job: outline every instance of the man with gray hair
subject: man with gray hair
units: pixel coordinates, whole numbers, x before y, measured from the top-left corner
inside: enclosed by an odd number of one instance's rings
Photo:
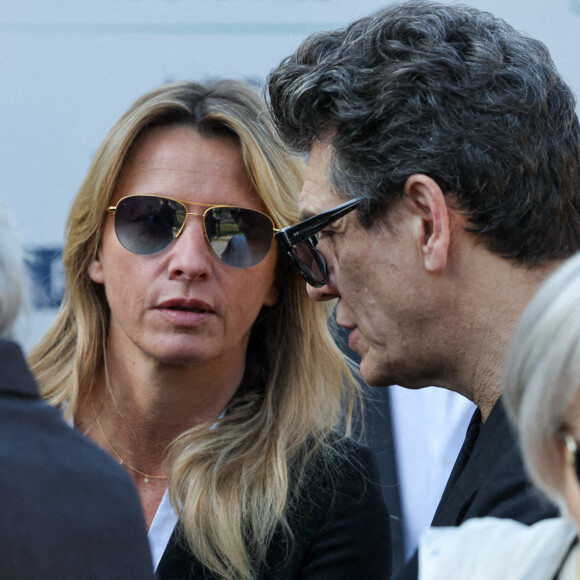
[[[0,577],[23,580],[52,579],[148,580],[154,577],[143,517],[136,491],[129,477],[110,457],[65,423],[56,411],[41,400],[33,377],[28,368],[21,347],[12,340],[15,322],[26,299],[28,281],[21,248],[7,216],[0,206],[0,463],[2,470],[0,481],[0,545],[3,555]]]
[[[337,323],[349,330],[349,346],[361,355],[361,374],[371,386],[397,384],[414,389],[436,384],[466,396],[478,406],[434,518],[433,525],[458,525],[467,518],[492,515],[531,523],[555,513],[553,506],[541,502],[527,480],[517,444],[500,401],[501,369],[516,323],[538,285],[562,260],[580,249],[580,127],[571,90],[561,79],[544,44],[513,29],[507,22],[468,6],[413,1],[389,7],[342,29],[311,35],[269,75],[267,87],[269,106],[282,139],[295,151],[308,154],[307,174],[299,202],[304,221],[278,233],[277,238],[307,280],[310,296],[316,300],[337,299]]]

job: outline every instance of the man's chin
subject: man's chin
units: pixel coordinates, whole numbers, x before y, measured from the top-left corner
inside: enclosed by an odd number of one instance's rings
[[[360,373],[365,382],[369,385],[375,387],[382,387],[392,383],[385,382],[385,378],[384,375],[377,366],[372,364],[367,356],[368,352],[361,356],[360,369]]]

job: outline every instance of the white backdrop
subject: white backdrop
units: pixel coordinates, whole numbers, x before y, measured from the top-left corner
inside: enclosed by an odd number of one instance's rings
[[[36,250],[60,248],[69,205],[101,140],[117,118],[143,92],[170,80],[232,77],[262,83],[269,70],[297,47],[302,38],[312,31],[339,26],[389,3],[373,0],[168,0],[0,0],[0,200],[14,217],[27,246]],[[580,0],[477,0],[470,3],[491,11],[547,43],[564,78],[580,93]],[[44,309],[37,311],[21,333],[26,345],[42,333],[55,310]],[[58,295],[58,269],[54,263],[50,282]]]

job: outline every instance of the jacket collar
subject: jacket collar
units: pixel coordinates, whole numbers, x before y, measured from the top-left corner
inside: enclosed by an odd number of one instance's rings
[[[0,392],[13,394],[20,396],[39,398],[39,391],[33,376],[29,369],[21,347],[16,343],[4,339],[0,339]]]

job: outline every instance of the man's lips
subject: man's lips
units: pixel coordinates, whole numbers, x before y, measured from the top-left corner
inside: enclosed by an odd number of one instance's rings
[[[356,327],[353,327],[350,332],[349,335],[348,340],[348,344],[350,349],[356,352],[358,352],[355,345],[355,339]]]
[[[348,323],[342,320],[337,315],[336,320],[337,325],[343,328],[350,330],[356,329],[356,325],[351,323],[351,324]]]
[[[342,322],[337,319],[337,324],[342,327],[349,331],[348,336],[348,344],[350,349],[356,351],[354,347],[355,339],[355,335],[357,330],[357,326],[352,324],[347,324]]]

